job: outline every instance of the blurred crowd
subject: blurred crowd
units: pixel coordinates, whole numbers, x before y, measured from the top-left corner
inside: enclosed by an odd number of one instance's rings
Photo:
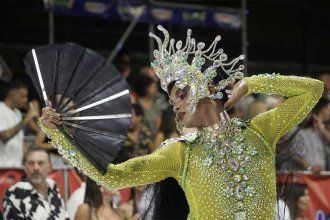
[[[24,81],[13,78],[10,82],[0,81],[0,167],[9,169],[23,167],[25,172],[25,178],[8,189],[3,197],[3,209],[4,219],[11,219],[10,216],[17,216],[17,219],[24,219],[25,215],[33,216],[37,212],[47,215],[53,211],[31,206],[24,207],[24,210],[15,210],[19,197],[14,193],[20,193],[19,188],[28,188],[31,192],[23,198],[37,196],[43,202],[47,202],[51,204],[58,210],[55,219],[94,219],[98,220],[107,219],[138,219],[148,206],[148,185],[125,190],[128,199],[123,199],[123,192],[106,189],[85,176],[81,176],[82,182],[81,187],[76,190],[65,204],[59,194],[55,183],[46,177],[52,167],[70,167],[67,161],[62,159],[38,126],[37,121],[41,111],[41,107],[38,99],[28,100],[29,89]],[[130,55],[125,55],[120,58],[116,65],[118,69],[127,80],[131,88],[132,112],[132,120],[125,144],[114,162],[119,163],[138,156],[149,154],[156,150],[160,143],[169,138],[175,138],[181,135],[176,128],[175,117],[166,95],[160,88],[159,81],[150,66],[143,67],[138,71],[133,71]],[[284,136],[278,146],[276,158],[279,171],[306,170],[311,171],[317,175],[322,171],[330,170],[330,73],[323,73],[315,76],[324,82],[325,90],[324,94],[307,119],[294,129]],[[257,94],[250,94],[228,112],[231,117],[238,117],[247,121],[256,116],[274,108],[285,100],[285,97],[273,95],[265,96]],[[308,190],[305,186],[301,186],[301,190],[293,196],[294,201],[288,201],[289,212],[292,219],[300,219],[302,203],[308,205]],[[0,66],[0,79],[3,71]],[[47,190],[50,185],[54,187]],[[298,190],[299,186],[293,188]]]

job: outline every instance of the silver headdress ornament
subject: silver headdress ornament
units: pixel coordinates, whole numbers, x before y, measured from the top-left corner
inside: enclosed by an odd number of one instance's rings
[[[170,39],[168,31],[162,26],[158,24],[157,28],[164,33],[164,39],[163,41],[153,33],[149,33],[149,36],[157,40],[158,48],[153,51],[155,59],[151,64],[157,76],[159,77],[162,89],[167,92],[167,87],[171,82],[176,81],[175,85],[182,89],[188,85],[190,88],[190,94],[188,98],[189,108],[189,112],[195,112],[198,101],[203,98],[208,97],[212,99],[222,99],[223,95],[222,91],[229,85],[235,82],[236,79],[242,79],[245,75],[241,72],[245,67],[242,65],[237,66],[238,60],[243,60],[245,56],[241,55],[231,61],[227,61],[227,56],[221,48],[216,51],[216,46],[221,37],[218,35],[210,46],[204,50],[205,44],[204,42],[196,42],[194,38],[191,38],[191,29],[187,29],[187,34],[185,46],[183,48],[183,43],[180,39],[176,43],[174,39]],[[213,83],[213,79],[218,75],[217,70],[219,67],[228,77],[219,81],[215,86]],[[202,73],[202,68],[206,61],[206,59],[214,63],[209,67]],[[193,54],[193,58],[191,64],[188,63],[188,56]],[[225,92],[230,94],[230,90]]]

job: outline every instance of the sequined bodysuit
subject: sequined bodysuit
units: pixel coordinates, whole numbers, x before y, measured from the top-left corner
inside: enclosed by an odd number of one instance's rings
[[[153,183],[171,177],[175,178],[184,190],[190,209],[188,219],[249,219],[272,220],[274,216],[276,193],[274,156],[276,143],[282,135],[295,126],[305,118],[319,99],[323,91],[323,85],[320,81],[308,78],[263,74],[244,78],[248,85],[249,93],[279,94],[285,96],[286,100],[276,108],[252,118],[247,124],[233,118],[230,123],[234,129],[227,134],[221,126],[217,125],[201,129],[197,132],[175,140],[169,140],[162,144],[161,148],[149,155],[131,159],[126,162],[117,165],[109,164],[107,174],[101,175],[81,153],[76,150],[59,130],[42,128],[51,138],[53,143],[58,149],[60,153],[90,177],[106,187],[113,188],[120,188]]]

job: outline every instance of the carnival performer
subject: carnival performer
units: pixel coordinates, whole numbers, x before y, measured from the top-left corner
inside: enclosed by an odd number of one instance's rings
[[[151,63],[161,83],[162,89],[168,92],[176,117],[180,124],[186,127],[195,127],[199,130],[176,139],[166,140],[154,153],[132,159],[117,165],[109,164],[107,172],[103,175],[78,151],[60,131],[56,126],[61,124],[61,116],[49,107],[44,108],[40,124],[42,128],[52,140],[53,145],[61,148],[60,152],[87,175],[103,186],[113,189],[156,183],[160,186],[171,177],[182,189],[188,205],[187,210],[176,205],[180,196],[169,191],[165,191],[167,198],[161,202],[162,207],[154,206],[154,219],[205,219],[270,220],[274,219],[276,196],[276,176],[274,155],[277,141],[288,131],[302,121],[309,113],[322,94],[323,90],[323,83],[315,79],[292,76],[282,76],[278,74],[267,74],[244,77],[242,72],[243,66],[237,64],[244,56],[240,56],[231,61],[227,61],[227,56],[222,49],[217,50],[216,46],[221,36],[216,37],[210,47],[206,48],[204,42],[197,42],[191,36],[191,30],[188,30],[185,44],[181,41],[170,40],[169,33],[161,26],[157,27],[164,35],[164,40],[154,34],[149,35],[157,40],[158,48],[154,52],[155,60]],[[248,122],[244,122],[236,118],[229,119],[225,110],[231,108],[242,98],[250,93],[276,94],[285,96],[286,100],[276,108],[255,117]],[[231,92],[226,91],[227,86],[235,82],[239,80]],[[207,69],[203,68],[206,62],[212,63]],[[170,201],[169,197],[175,198]],[[156,197],[161,195],[156,193]]]

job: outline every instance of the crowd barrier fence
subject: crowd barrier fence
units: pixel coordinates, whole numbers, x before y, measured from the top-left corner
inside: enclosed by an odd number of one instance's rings
[[[310,199],[309,207],[305,215],[308,219],[315,220],[330,220],[330,171],[324,171],[319,175],[315,175],[308,171],[302,172],[295,172],[294,175],[293,182],[305,183],[308,187]],[[63,167],[59,168],[53,168],[53,169],[49,176],[51,178],[56,182],[61,194],[65,201],[67,201],[69,197],[81,184],[81,180],[75,170],[71,167]],[[0,209],[2,209],[2,199],[5,192],[9,187],[13,185],[21,179],[24,174],[24,168],[0,168]],[[127,201],[130,196],[130,189],[121,190],[122,202]],[[285,178],[287,174],[283,174],[280,178],[280,180]]]

